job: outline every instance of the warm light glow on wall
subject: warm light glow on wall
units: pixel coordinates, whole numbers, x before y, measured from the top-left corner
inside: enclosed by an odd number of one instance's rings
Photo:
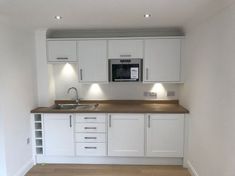
[[[152,88],[151,91],[152,92],[154,92],[158,94],[158,95],[162,95],[166,94],[166,90],[165,89],[161,83],[155,83]]]
[[[99,84],[94,83],[94,84],[91,85],[88,91],[88,93],[89,95],[94,97],[97,98],[102,97],[103,96],[103,92],[99,85]]]
[[[72,65],[68,63],[66,63],[63,68],[61,74],[62,77],[66,79],[71,79],[73,77],[75,77],[73,76],[77,74],[76,73]]]

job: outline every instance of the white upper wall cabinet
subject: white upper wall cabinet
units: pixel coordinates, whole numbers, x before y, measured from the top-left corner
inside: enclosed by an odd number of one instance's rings
[[[184,135],[184,115],[182,114],[148,114],[147,131],[147,156],[152,157],[183,157]]]
[[[144,68],[144,82],[180,82],[180,74],[181,62],[180,64],[181,56],[181,39],[170,39],[165,38],[161,39],[160,38],[158,39],[146,39],[145,42],[145,47]]]
[[[77,62],[76,42],[77,41],[47,41],[47,54],[48,62]]]
[[[108,40],[108,58],[111,59],[120,59],[139,58],[143,58],[143,40],[123,40],[119,39],[121,40]]]
[[[78,41],[77,48],[78,52],[78,56],[79,62],[78,60],[79,70],[79,77],[80,82],[89,83],[97,83],[108,82],[108,72],[107,51],[107,41],[105,40],[88,40],[86,41]]]

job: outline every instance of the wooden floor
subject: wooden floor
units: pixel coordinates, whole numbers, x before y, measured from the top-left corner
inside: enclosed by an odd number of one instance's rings
[[[70,165],[49,164],[45,165],[37,165],[32,168],[26,175],[27,176],[190,176],[189,172],[185,169],[180,166],[139,166],[107,165]]]

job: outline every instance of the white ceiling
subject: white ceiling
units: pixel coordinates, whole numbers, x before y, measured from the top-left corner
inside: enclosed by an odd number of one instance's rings
[[[14,22],[20,25],[31,28],[52,28],[56,29],[60,28],[81,29],[93,29],[116,28],[147,28],[170,27],[182,27],[198,12],[203,9],[216,0],[0,0],[0,15],[6,16],[14,20]],[[55,15],[60,15],[64,18],[60,21],[56,21],[54,18]],[[149,13],[153,16],[148,19],[143,18],[145,13]]]

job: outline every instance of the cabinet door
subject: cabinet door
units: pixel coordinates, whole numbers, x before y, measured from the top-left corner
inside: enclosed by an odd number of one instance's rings
[[[75,62],[77,61],[76,50],[76,41],[47,41],[47,52],[48,62]]]
[[[129,58],[143,58],[143,40],[109,40],[108,43],[108,58],[111,59],[124,58],[122,59]]]
[[[184,132],[184,115],[180,114],[150,114],[148,115],[147,130],[147,156],[158,157],[183,157]]]
[[[145,40],[145,47],[144,68],[145,66],[144,75],[144,81],[147,82],[179,82],[180,80],[180,69],[181,47],[181,39],[147,39],[149,40]]]
[[[45,151],[45,155],[50,156],[74,156],[74,134],[73,115],[67,114],[45,114],[44,117],[44,125]]]
[[[108,156],[144,156],[144,114],[109,114],[109,118],[108,137]]]
[[[78,44],[78,50],[79,66],[80,82],[108,82],[108,74],[107,53],[107,41],[105,40],[91,40],[89,41],[79,41]]]

